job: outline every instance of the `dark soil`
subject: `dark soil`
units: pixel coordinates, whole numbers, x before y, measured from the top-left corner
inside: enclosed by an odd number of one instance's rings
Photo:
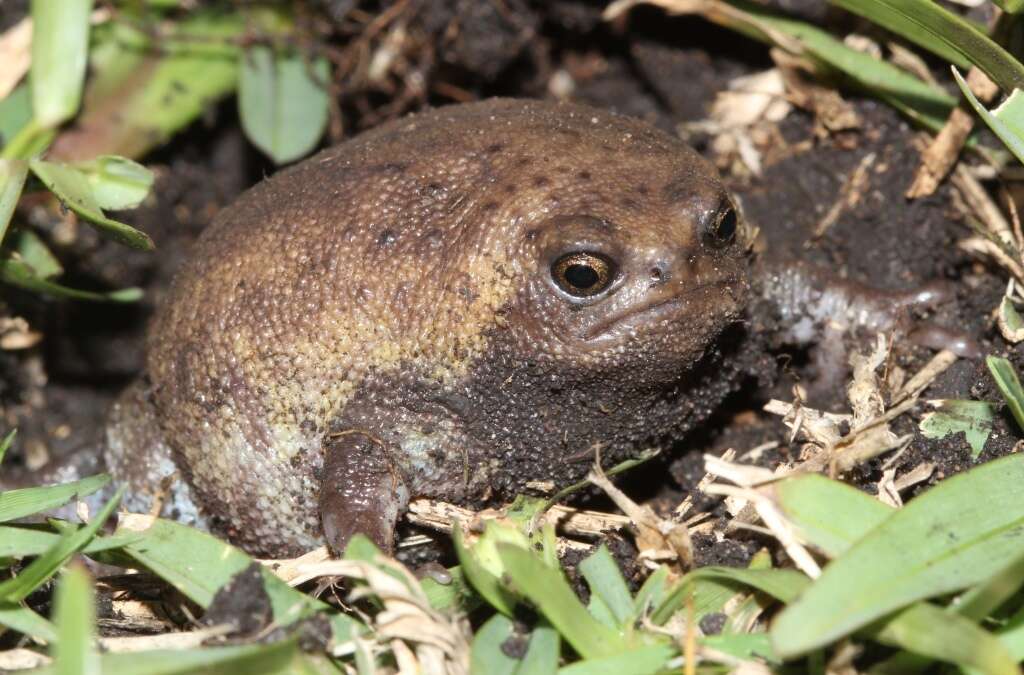
[[[409,3],[406,10],[411,48],[401,76],[381,85],[344,88],[339,129],[348,135],[413,109],[494,95],[548,97],[553,83],[572,81],[571,98],[648,119],[666,130],[706,117],[713,98],[734,77],[771,67],[766,48],[695,19],[669,18],[654,8],[637,8],[628,24],[605,24],[599,15],[605,3],[574,0],[551,2],[457,0],[449,3]],[[144,161],[159,173],[152,198],[141,208],[118,216],[154,237],[158,254],[135,253],[97,237],[89,227],[79,226],[71,243],[57,244],[56,228],[67,217],[44,201],[32,210],[32,221],[47,235],[68,271],[66,282],[86,288],[144,287],[146,300],[136,306],[55,302],[7,290],[0,315],[24,316],[45,339],[30,350],[0,352],[0,402],[5,426],[19,428],[18,440],[7,462],[35,464],[100,442],[104,411],[113,397],[140,370],[146,321],[192,242],[222,206],[273,169],[241,136],[233,102],[227,102]],[[919,162],[912,127],[885,105],[844,92],[863,119],[860,130],[822,137],[811,115],[795,110],[781,124],[772,147],[761,148],[768,162],[761,176],[727,174],[748,218],[761,229],[767,247],[762,256],[776,262],[806,260],[831,268],[838,276],[885,288],[906,289],[937,278],[956,283],[957,301],[940,307],[928,320],[968,332],[987,353],[1005,354],[1019,367],[1024,366],[1020,353],[1002,341],[990,317],[1003,289],[1004,277],[973,262],[955,244],[970,232],[953,205],[950,187],[944,186],[932,197],[911,202],[902,196]],[[679,452],[638,470],[625,481],[629,492],[672,506],[703,477],[702,453],[734,448],[741,453],[766,441],[788,439],[785,428],[760,408],[772,397],[790,400],[793,383],[815,378],[807,353],[777,353],[700,433],[680,443]],[[311,23],[329,46],[340,49],[360,36],[376,6],[351,0],[308,2]],[[927,460],[937,464],[930,483],[974,465],[962,435],[934,441],[917,436],[899,464],[901,472]],[[982,363],[962,359],[939,378],[927,397],[1001,400]],[[877,155],[863,197],[816,240],[810,234],[835,202],[852,172],[868,152]],[[747,537],[697,539],[700,563],[742,565],[763,542]],[[1014,451],[1021,433],[1007,416],[1000,418],[979,462]],[[896,348],[896,363],[912,373],[928,361],[932,352],[903,342]],[[778,3],[814,21],[837,20],[821,3],[782,0]],[[877,461],[855,471],[854,481],[870,491],[879,477]],[[841,410],[846,397],[840,387],[807,404]],[[25,12],[25,2],[0,5],[0,27],[8,26]],[[897,421],[897,433],[915,432],[923,408]],[[784,446],[763,455],[764,464],[788,458],[798,450]],[[716,501],[699,496],[698,507],[723,515]],[[710,155],[708,138],[694,138],[698,149]]]

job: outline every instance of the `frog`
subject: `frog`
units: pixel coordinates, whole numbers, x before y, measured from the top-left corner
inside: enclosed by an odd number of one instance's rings
[[[103,462],[118,484],[126,485],[128,510],[154,512],[213,531],[256,555],[290,557],[325,543],[337,553],[359,532],[387,551],[394,550],[396,525],[412,498],[427,498],[473,506],[494,504],[544,485],[553,490],[582,480],[596,460],[607,467],[671,443],[707,420],[750,370],[742,331],[752,297],[769,295],[818,322],[844,315],[886,330],[890,305],[942,301],[941,290],[880,299],[847,287],[833,292],[814,275],[790,270],[755,277],[750,227],[714,166],[679,138],[638,119],[574,103],[499,98],[435,108],[380,125],[266,178],[217,215],[176,275],[148,330],[145,371],[116,401],[107,420]]]

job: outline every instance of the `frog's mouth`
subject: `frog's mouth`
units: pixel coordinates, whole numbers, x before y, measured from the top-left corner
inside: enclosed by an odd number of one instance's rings
[[[728,279],[701,284],[682,293],[656,295],[641,304],[630,306],[599,321],[587,329],[583,336],[586,341],[601,341],[621,336],[632,331],[646,331],[655,327],[685,323],[688,318],[705,317],[709,314],[726,315],[734,313],[740,305],[732,287],[736,280]]]

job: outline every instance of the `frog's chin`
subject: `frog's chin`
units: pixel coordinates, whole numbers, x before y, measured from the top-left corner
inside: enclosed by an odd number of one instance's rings
[[[644,334],[672,331],[694,332],[704,326],[721,325],[721,319],[735,314],[739,307],[728,291],[729,281],[714,281],[689,289],[684,293],[656,296],[615,313],[589,327],[583,336],[585,343],[595,347],[604,347],[611,343],[628,341]]]

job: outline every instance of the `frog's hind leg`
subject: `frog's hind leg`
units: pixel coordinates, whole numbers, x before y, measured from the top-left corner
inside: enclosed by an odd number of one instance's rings
[[[164,440],[146,382],[139,378],[123,392],[112,407],[108,416],[106,430],[105,463],[116,484],[128,486],[122,506],[132,513],[153,513],[208,530],[207,520],[198,508],[188,481],[180,474],[172,449]]]
[[[351,430],[329,435],[324,442],[324,461],[319,501],[323,533],[329,547],[339,555],[356,532],[365,534],[384,551],[390,553],[394,547],[394,530],[398,517],[409,501],[409,491],[391,462],[384,443],[367,432]]]

